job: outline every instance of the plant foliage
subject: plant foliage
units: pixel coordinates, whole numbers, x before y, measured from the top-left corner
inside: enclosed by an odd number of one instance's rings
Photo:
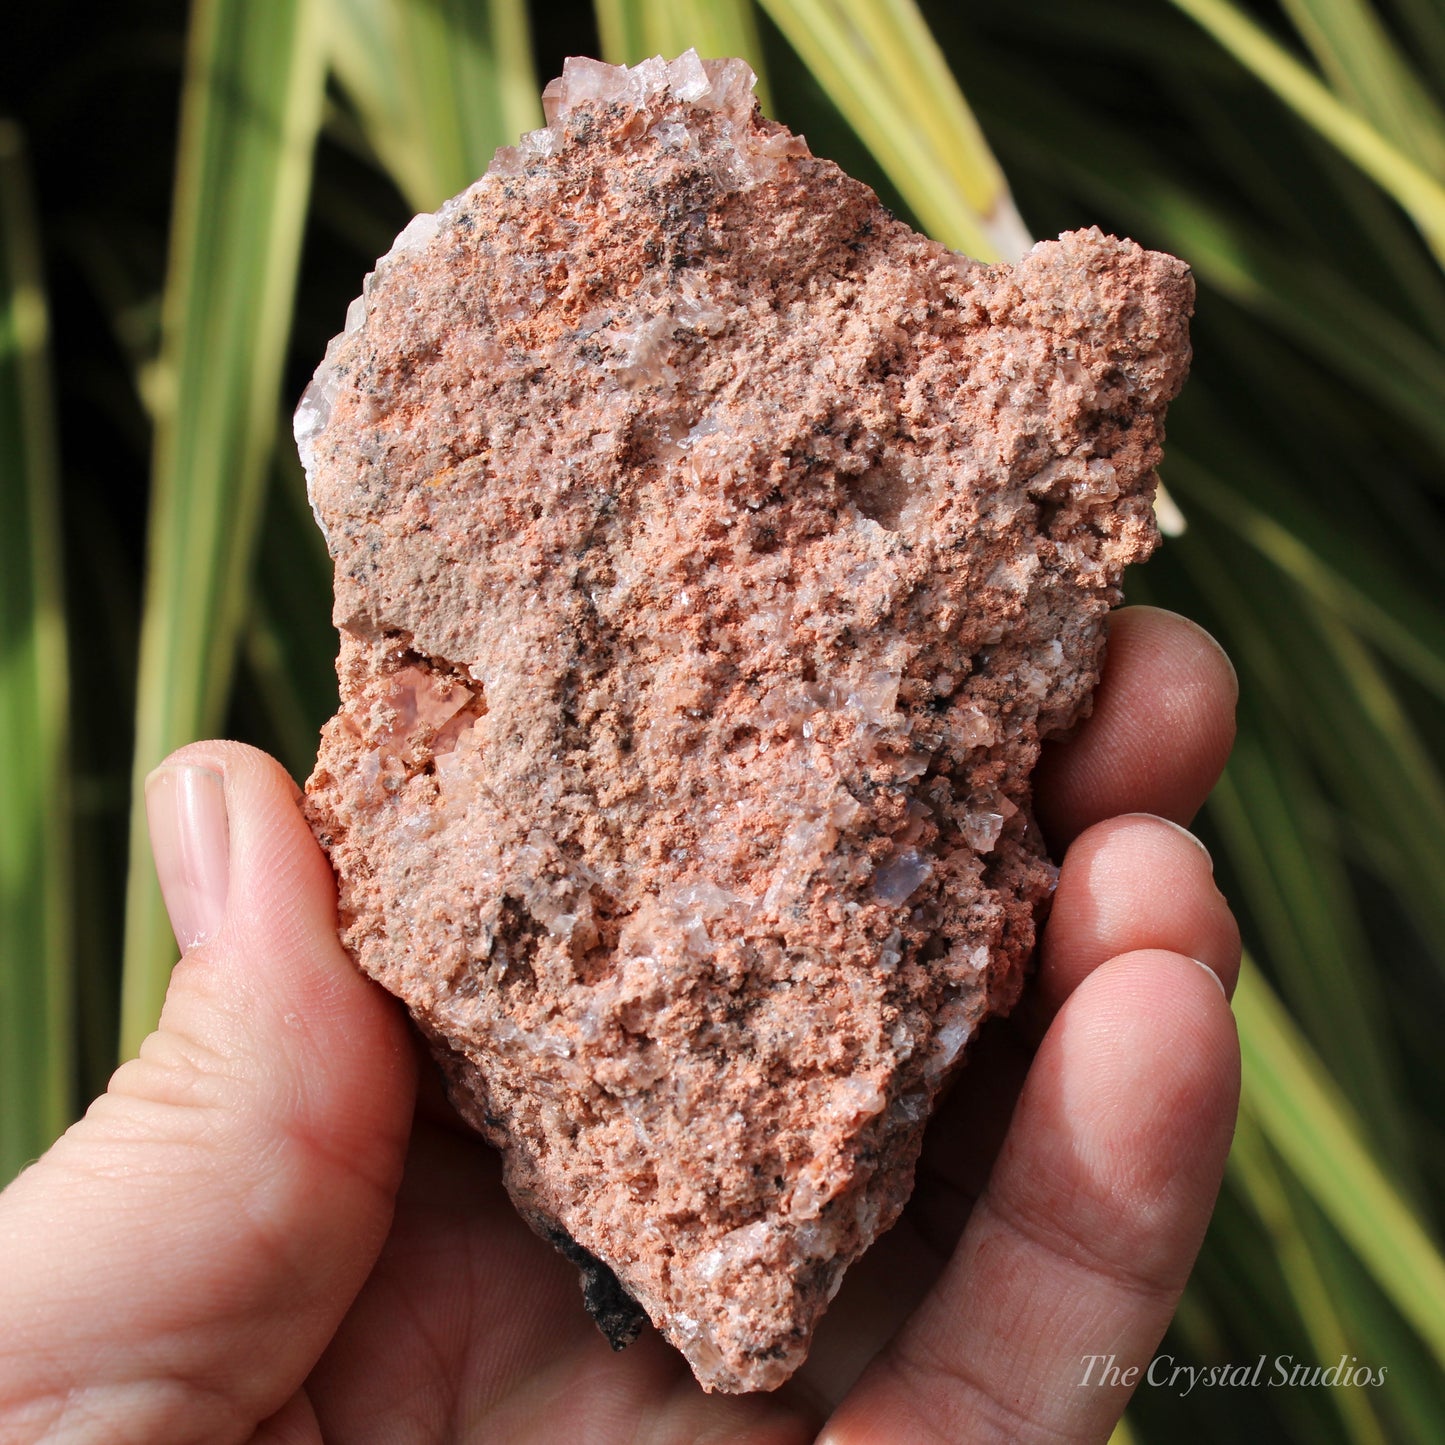
[[[1445,1174],[1436,1020],[1445,1015],[1445,606],[1438,583],[1445,528],[1445,12],[1429,0],[1025,0],[987,9],[892,0],[597,0],[595,11],[495,0],[135,0],[124,6],[31,7],[11,25],[0,132],[0,599],[6,642],[0,680],[0,1172],[37,1154],[154,1021],[173,953],[150,873],[137,784],[173,745],[223,728],[274,750],[302,776],[333,697],[327,559],[311,524],[284,418],[364,274],[413,209],[433,208],[539,117],[538,90],[566,53],[738,52],[755,64],[766,106],[937,237],[985,258],[1015,255],[1035,236],[1094,222],[1186,257],[1200,282],[1194,377],[1171,415],[1166,479],[1186,525],[1128,590],[1197,618],[1225,642],[1241,672],[1241,742],[1202,823],[1251,953],[1237,1002],[1247,1078],[1239,1134],[1216,1220],[1166,1349],[1197,1364],[1281,1356],[1389,1367],[1379,1390],[1217,1391],[1208,1399],[1141,1390],[1129,1415],[1131,1439],[1294,1438],[1339,1442],[1445,1438],[1445,1269],[1438,1240]]]

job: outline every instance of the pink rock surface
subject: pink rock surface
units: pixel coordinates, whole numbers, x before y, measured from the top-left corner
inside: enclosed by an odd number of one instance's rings
[[[1184,379],[1192,287],[1183,263],[1090,230],[1036,246],[1016,267],[983,267],[911,232],[843,173],[754,109],[746,66],[686,57],[623,71],[581,60],[547,91],[549,121],[435,216],[417,217],[369,279],[296,416],[314,506],[334,559],[342,708],[325,729],[307,808],[339,878],[344,942],[364,969],[405,1000],[441,1060],[459,1110],[504,1153],[507,1185],[524,1216],[583,1268],[590,1306],[616,1343],[635,1332],[638,1304],[713,1390],[771,1389],[795,1370],[844,1272],[907,1201],[924,1122],[980,1021],[1014,1003],[1055,875],[1031,819],[1029,781],[1041,738],[1068,728],[1087,706],[1121,570],[1155,546],[1151,501],[1164,407]]]

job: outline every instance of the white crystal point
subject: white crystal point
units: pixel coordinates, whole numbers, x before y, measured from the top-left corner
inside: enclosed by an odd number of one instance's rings
[[[711,87],[711,82],[706,68],[695,48],[690,48],[668,65],[668,73],[671,92],[676,99],[686,102],[695,102],[708,93]]]
[[[669,63],[655,55],[634,66],[612,65],[587,57],[567,57],[561,77],[550,82],[543,91],[544,113],[549,125],[571,112],[594,105],[618,102],[639,109],[666,96],[678,102],[700,104],[710,109],[734,113],[742,102],[744,116],[751,110],[751,93],[758,78],[742,59],[702,60],[692,47]]]

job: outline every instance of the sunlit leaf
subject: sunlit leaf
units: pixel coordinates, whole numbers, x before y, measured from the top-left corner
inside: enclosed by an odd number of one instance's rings
[[[954,248],[983,260],[1016,259],[1031,244],[1004,177],[942,54],[912,0],[763,0],[764,7],[837,107],[867,145],[927,232]]]
[[[1282,0],[1286,12],[1309,47],[1335,92],[1402,150],[1437,177],[1445,170],[1445,114],[1427,91],[1395,43],[1379,12],[1363,0]]]
[[[143,779],[171,749],[219,729],[230,689],[272,444],[325,73],[322,40],[322,0],[278,0],[258,7],[243,0],[197,0],[191,20],[156,399],[156,433],[139,672],[122,1022],[122,1051],[132,1052],[157,1018],[175,951],[150,860],[143,802]]]
[[[330,9],[329,41],[339,79],[355,105],[370,145],[415,211],[431,211],[482,175],[497,147],[514,143],[520,134],[541,124],[540,99],[532,67],[528,13],[521,0],[316,0]]]
[[[1333,1362],[1352,1353],[1353,1340],[1340,1316],[1320,1268],[1319,1252],[1313,1250],[1274,1154],[1253,1112],[1251,1096],[1245,1095],[1229,1159],[1230,1173],[1248,1198],[1271,1241],[1284,1278],[1316,1360]],[[1366,1389],[1341,1389],[1338,1403],[1349,1439],[1362,1445],[1388,1445],[1386,1435]]]
[[[1370,1268],[1379,1283],[1445,1367],[1445,1261],[1421,1221],[1377,1164],[1361,1127],[1278,1000],[1252,966],[1245,965],[1235,999],[1244,1065],[1247,1106],[1271,1145],[1307,1189],[1320,1208]]]
[[[71,836],[66,625],[63,611],[58,461],[48,355],[48,318],[30,177],[19,127],[0,119],[0,639],[0,945],[0,1185],[46,1148],[71,1120],[73,1076]]]
[[[1341,101],[1309,70],[1229,0],[1171,0],[1178,7],[1193,17],[1244,65],[1304,119],[1389,192],[1414,219],[1438,256],[1445,260],[1445,186],[1359,113]]]

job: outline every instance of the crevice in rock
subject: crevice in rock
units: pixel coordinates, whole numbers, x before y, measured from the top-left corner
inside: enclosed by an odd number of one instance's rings
[[[873,520],[887,531],[899,531],[901,515],[910,495],[910,488],[906,480],[891,467],[881,464],[872,467],[855,478],[847,478],[847,490],[862,517]]]
[[[465,664],[441,657],[417,647],[414,633],[404,629],[387,628],[375,634],[377,642],[383,647],[386,653],[383,672],[390,673],[408,666],[417,667],[435,674],[450,677],[480,696],[483,692],[483,684],[475,678]]]
[[[548,931],[519,900],[509,896],[503,900],[493,935],[490,971],[493,985],[502,990],[526,995],[536,991],[536,977],[532,961]]]

